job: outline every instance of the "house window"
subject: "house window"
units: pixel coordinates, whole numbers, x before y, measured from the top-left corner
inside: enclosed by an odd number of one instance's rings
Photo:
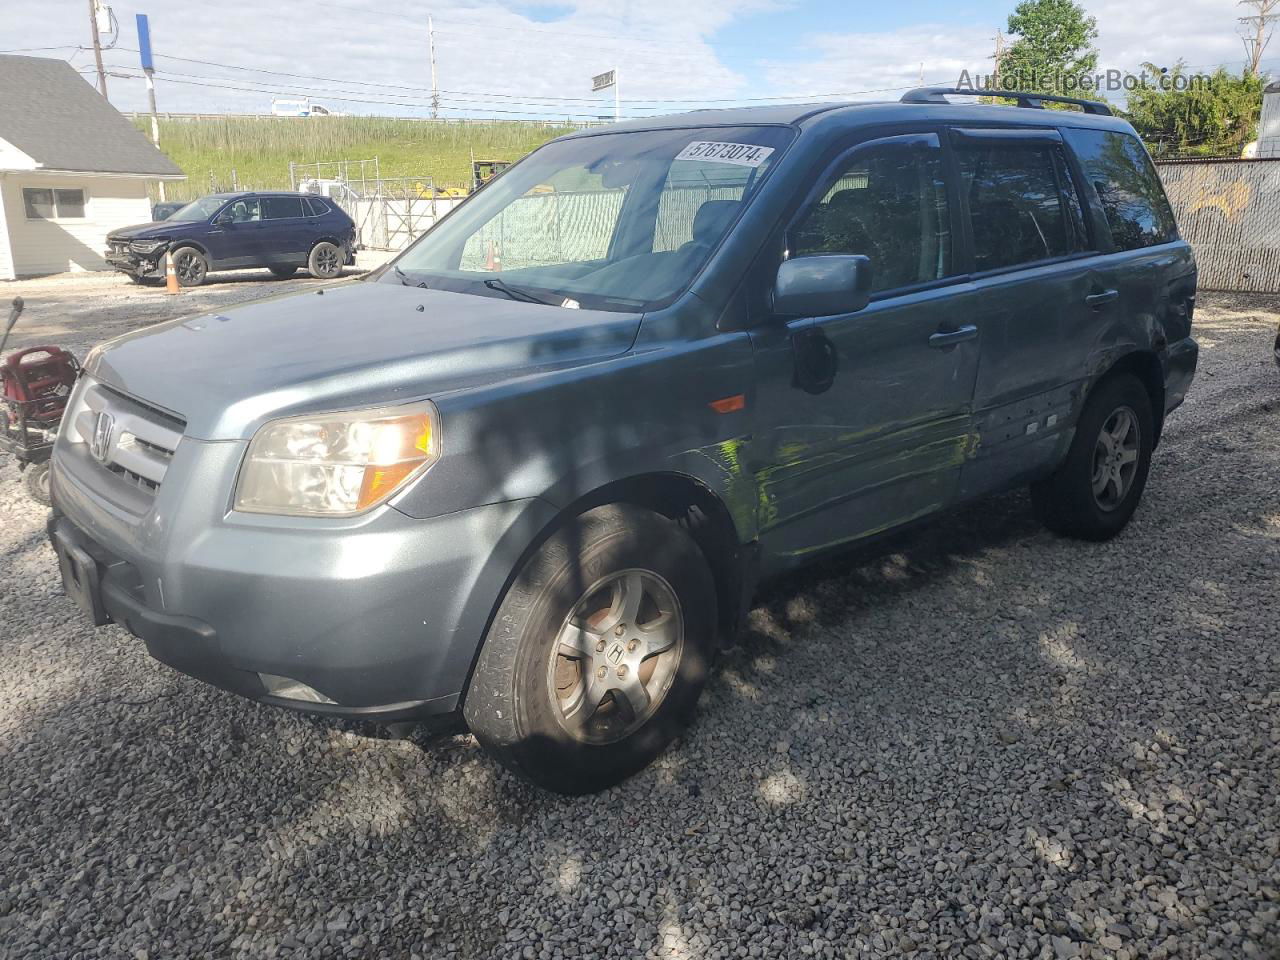
[[[35,220],[64,219],[83,219],[85,215],[85,195],[83,189],[24,188],[22,192],[27,218]]]

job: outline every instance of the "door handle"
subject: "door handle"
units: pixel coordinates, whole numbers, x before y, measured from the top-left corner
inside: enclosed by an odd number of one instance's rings
[[[1088,307],[1092,309],[1097,309],[1109,303],[1111,303],[1119,299],[1119,291],[1114,289],[1111,289],[1090,295],[1085,298],[1085,302]]]
[[[943,349],[951,347],[965,341],[978,337],[978,329],[976,325],[964,325],[955,330],[947,331],[940,331],[930,336],[929,341],[929,346],[936,349]]]

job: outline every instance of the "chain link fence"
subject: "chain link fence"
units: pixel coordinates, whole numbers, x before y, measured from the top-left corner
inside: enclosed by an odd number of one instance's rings
[[[1280,293],[1280,159],[1233,160],[1199,160],[1157,161],[1157,166],[1176,214],[1181,233],[1194,248],[1199,269],[1199,286],[1204,289]]]

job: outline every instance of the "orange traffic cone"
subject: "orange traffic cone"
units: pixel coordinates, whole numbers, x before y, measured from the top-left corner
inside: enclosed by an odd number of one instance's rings
[[[165,272],[166,292],[169,294],[178,294],[180,290],[173,257],[171,252],[166,252],[165,257]]]

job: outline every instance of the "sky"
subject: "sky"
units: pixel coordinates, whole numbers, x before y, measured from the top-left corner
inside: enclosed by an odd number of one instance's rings
[[[1015,4],[1012,0],[970,0],[962,4],[925,0],[867,3],[808,0],[593,0],[525,3],[350,0],[299,4],[277,0],[169,0],[164,4],[120,1],[111,6],[120,29],[107,54],[109,98],[120,110],[146,110],[145,84],[139,75],[135,13],[150,14],[159,110],[178,112],[269,112],[273,97],[305,97],[343,113],[418,116],[431,112],[428,16],[434,23],[441,116],[583,118],[613,115],[613,93],[591,94],[591,76],[616,67],[623,116],[653,115],[709,106],[803,98],[894,99],[912,85],[954,85],[962,72],[989,74],[995,38]],[[1180,59],[1194,72],[1224,65],[1239,71],[1245,55],[1236,19],[1242,11],[1234,0],[1083,0],[1099,24],[1100,69],[1136,70],[1145,61],[1171,66]],[[44,0],[36,4],[4,0],[0,20],[0,51],[66,59],[91,78],[90,24],[84,0]],[[1280,40],[1263,64],[1280,75]]]

